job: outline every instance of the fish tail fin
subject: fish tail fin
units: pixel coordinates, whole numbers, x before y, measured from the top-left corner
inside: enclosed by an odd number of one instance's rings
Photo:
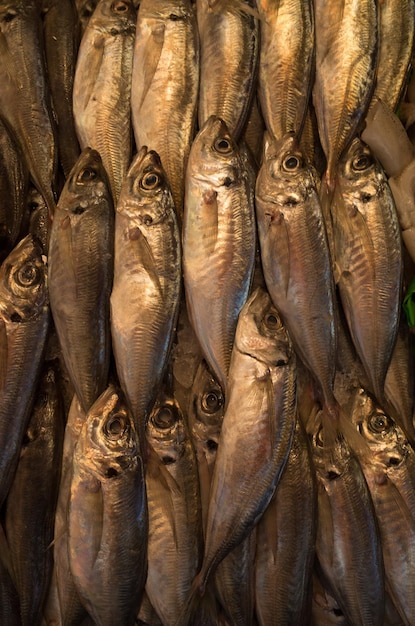
[[[175,626],[192,626],[197,624],[199,626],[212,626],[217,623],[217,612],[216,601],[213,590],[210,585],[206,585],[206,581],[202,570],[194,579],[184,605],[176,622]]]

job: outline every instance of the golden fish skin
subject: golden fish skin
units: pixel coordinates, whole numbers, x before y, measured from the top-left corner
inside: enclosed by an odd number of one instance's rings
[[[233,340],[239,313],[247,298],[252,279],[255,259],[255,227],[252,177],[244,152],[240,150],[231,137],[225,123],[219,118],[211,115],[193,142],[186,174],[186,192],[183,222],[183,268],[186,302],[190,320],[209,366],[225,392]]]
[[[378,60],[377,0],[336,0],[328,3],[324,0],[314,0],[316,32],[316,70],[313,91],[313,101],[316,113],[321,143],[327,159],[326,179],[329,190],[334,187],[334,170],[341,155],[355,135],[365,115],[373,90]]]
[[[15,133],[26,160],[31,177],[47,203],[50,217],[54,215],[55,203],[54,188],[57,163],[56,131],[52,112],[49,88],[47,80],[42,41],[40,12],[34,0],[8,0],[1,3],[0,10],[0,79],[2,86],[0,93],[0,113]]]
[[[163,624],[175,624],[189,592],[191,584],[200,566],[203,542],[202,537],[202,525],[196,457],[191,442],[185,415],[165,384],[159,394],[148,421],[146,431],[147,440],[157,457],[147,463],[146,482],[149,519],[148,560],[148,571],[145,589],[148,597]]]
[[[0,451],[0,506],[2,505],[9,490],[19,457],[21,443],[26,429],[43,360],[46,340],[50,322],[49,299],[47,284],[47,276],[46,261],[39,243],[32,235],[27,235],[15,247],[4,261],[0,269]]]
[[[314,17],[312,0],[256,0],[260,19],[260,59],[258,83],[259,99],[267,130],[275,139],[280,139],[288,132],[294,132],[297,138],[300,138],[305,120],[312,83],[315,55]]]
[[[191,0],[142,0],[138,12],[133,65],[131,102],[133,130],[137,149],[146,146],[159,154],[171,188],[178,217],[180,223],[183,210],[184,186],[184,175],[195,128],[199,79],[199,44],[195,8]]]
[[[224,2],[220,0],[196,0],[198,30],[200,35],[200,84],[198,108],[199,129],[203,126],[211,114],[224,120],[233,139],[238,141],[246,123],[256,85],[259,56],[259,22],[253,10],[255,3],[251,0],[241,0],[237,2]]]
[[[134,426],[134,421],[121,392],[111,384],[93,405],[88,413],[75,447],[69,505],[68,522],[69,537],[68,542],[70,564],[76,586],[84,605],[95,622],[104,626],[112,626],[117,623],[127,626],[133,626],[140,602],[147,571],[148,520],[144,472],[138,435]]]
[[[118,200],[123,179],[129,167],[131,155],[131,79],[136,19],[136,13],[132,0],[104,0],[99,3],[91,17],[82,38],[77,58],[73,89],[73,106],[75,125],[81,148],[91,147],[99,152],[108,175],[115,205]]]
[[[298,355],[320,385],[325,402],[332,408],[335,403],[333,389],[335,368],[336,338],[334,284],[326,230],[317,190],[318,179],[314,170],[306,164],[293,133],[289,133],[280,141],[266,141],[263,162],[257,178],[255,202],[262,264],[267,288],[287,327]]]
[[[110,301],[112,342],[119,381],[130,404],[139,434],[143,439],[146,420],[156,398],[170,350],[179,307],[181,282],[181,251],[179,230],[172,197],[167,178],[157,153],[143,147],[133,161],[124,182],[115,217],[115,239],[114,280]]]
[[[111,346],[109,315],[109,300],[112,286],[113,264],[114,210],[108,179],[99,154],[91,148],[86,148],[81,154],[65,184],[59,199],[51,229],[49,247],[49,287],[52,313],[66,365],[74,388],[85,413],[107,386]]]
[[[272,497],[288,456],[295,425],[296,407],[296,378],[295,355],[287,332],[266,291],[258,287],[247,301],[239,316],[229,374],[228,398],[217,453],[211,488],[205,544],[205,553],[201,569],[194,583],[194,590],[203,591],[207,581],[227,554],[247,536],[264,511]]]
[[[384,399],[384,383],[391,356],[396,340],[399,324],[403,265],[400,229],[393,198],[383,171],[373,158],[371,152],[357,137],[344,155],[337,169],[336,187],[331,210],[334,241],[334,257],[336,268],[336,278],[347,322],[355,348],[361,360],[373,391],[381,405]]]

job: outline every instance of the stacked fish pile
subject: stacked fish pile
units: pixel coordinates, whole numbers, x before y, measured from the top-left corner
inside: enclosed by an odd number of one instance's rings
[[[0,625],[220,625],[411,626],[415,625],[415,454],[413,356],[408,325],[401,314],[403,293],[414,268],[415,216],[413,126],[414,81],[409,78],[414,52],[415,0],[58,0],[0,0],[0,258]],[[395,115],[398,106],[409,132]]]

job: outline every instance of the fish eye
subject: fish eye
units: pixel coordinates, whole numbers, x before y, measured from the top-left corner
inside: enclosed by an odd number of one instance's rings
[[[174,406],[166,404],[161,407],[156,411],[152,417],[152,421],[155,427],[163,430],[167,430],[173,426],[177,420],[178,416]]]
[[[352,168],[356,171],[362,171],[368,168],[372,165],[373,160],[369,154],[361,154],[353,159],[352,164]]]
[[[113,2],[113,4],[111,6],[111,10],[117,12],[126,12],[128,11],[128,7],[127,3],[122,0],[120,0]]]
[[[322,426],[320,426],[316,434],[315,438],[315,442],[316,446],[321,447],[319,448],[324,447],[324,437],[323,430]]]
[[[19,269],[16,275],[16,281],[20,286],[25,287],[29,287],[39,282],[40,280],[40,269],[36,265],[31,262],[27,262]]]
[[[201,401],[202,409],[207,413],[212,414],[216,412],[222,408],[223,404],[223,397],[222,393],[214,390],[211,390],[203,395]]]
[[[214,143],[213,146],[216,151],[221,154],[229,154],[233,149],[232,143],[227,139],[223,137],[219,138],[217,138]]]
[[[11,8],[9,9],[8,9],[2,18],[2,21],[6,23],[10,23],[17,15],[17,11],[16,11]]]
[[[274,330],[278,329],[281,325],[278,315],[275,313],[267,313],[264,318],[264,323],[266,327],[270,330]]]
[[[301,166],[301,160],[297,157],[293,155],[289,155],[291,156],[286,157],[283,162],[282,165],[283,169],[290,172],[300,168]]]
[[[144,190],[152,190],[156,188],[160,185],[161,181],[161,177],[157,174],[155,172],[151,172],[146,174],[141,178],[140,185]]]
[[[124,413],[118,412],[119,413],[114,413],[109,416],[104,426],[104,431],[109,437],[113,437],[117,438],[123,435],[127,427],[126,417]]]
[[[376,413],[369,419],[368,426],[371,431],[375,433],[379,434],[387,432],[392,428],[393,424],[389,417],[384,414],[380,413]]]
[[[85,167],[87,168],[82,169],[77,178],[77,182],[85,183],[95,179],[97,176],[97,174],[95,170],[89,167]]]

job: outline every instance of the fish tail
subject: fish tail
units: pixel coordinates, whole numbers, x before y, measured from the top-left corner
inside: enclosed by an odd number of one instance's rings
[[[175,626],[192,626],[197,624],[199,626],[212,626],[217,623],[217,616],[216,601],[212,590],[209,585],[206,588],[206,578],[201,570],[194,579],[188,595]]]

